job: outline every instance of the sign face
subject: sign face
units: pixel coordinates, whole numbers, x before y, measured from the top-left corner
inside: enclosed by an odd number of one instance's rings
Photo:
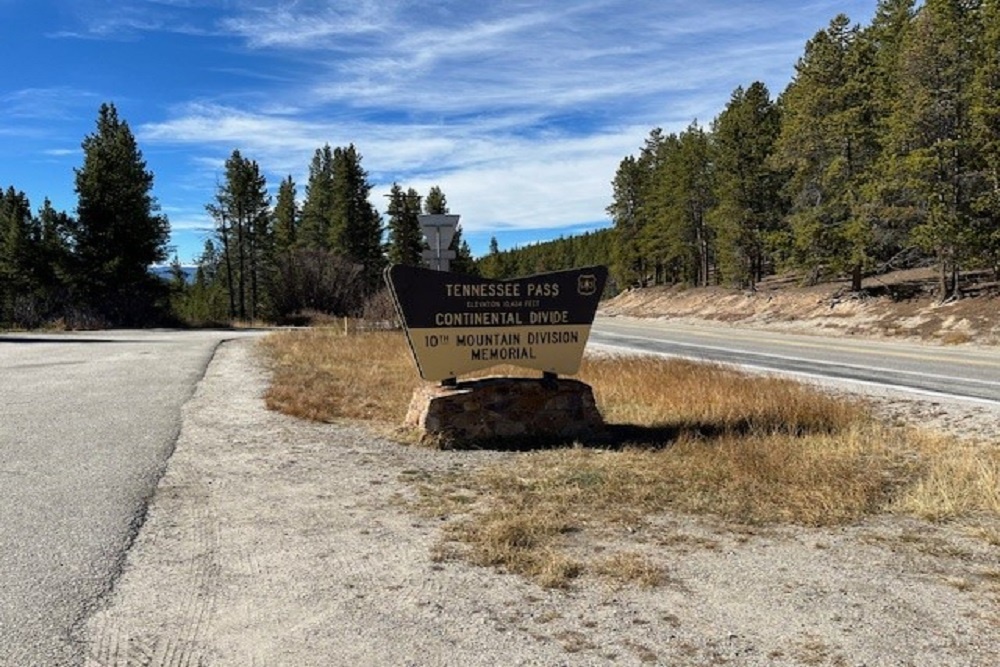
[[[439,381],[500,364],[510,364],[562,375],[574,375],[578,370],[597,307],[607,279],[607,268],[602,266],[545,274],[505,281],[498,281],[395,264],[386,271],[386,278],[404,326],[421,376],[426,380]]]
[[[457,227],[460,216],[456,214],[422,214],[417,216],[419,224],[429,246],[429,250],[423,252],[422,257],[427,260],[430,268],[440,271],[447,271],[449,267],[449,261],[456,258],[456,252],[449,249],[457,232]]]
[[[422,258],[428,260],[433,260],[439,257],[442,259],[446,259],[450,260],[456,258],[457,252],[453,250],[444,250],[439,253],[434,250],[423,250],[421,254]]]
[[[456,214],[419,214],[418,221],[429,245],[434,251],[438,245],[441,249],[449,248],[456,233],[457,226],[460,216]]]

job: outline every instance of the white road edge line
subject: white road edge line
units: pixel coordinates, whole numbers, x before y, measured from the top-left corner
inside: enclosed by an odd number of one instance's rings
[[[755,356],[814,364],[824,366],[845,368],[863,371],[882,370],[889,373],[941,380],[958,381],[991,387],[1000,387],[1000,383],[991,381],[932,374],[901,370],[887,369],[875,366],[862,366],[838,363],[770,353],[752,352]],[[602,332],[598,335],[627,339],[640,340],[654,342],[664,342],[682,347],[728,352],[740,352],[732,348],[671,341],[659,341],[654,338]],[[595,345],[605,345],[615,347],[608,343],[595,343]],[[682,355],[668,355],[672,356],[684,356]]]
[[[765,374],[806,378],[824,383],[830,383],[851,384],[929,397],[939,398],[994,407],[1000,405],[1000,401],[990,399],[952,394],[936,391],[865,380],[838,378],[798,371],[788,371],[750,364],[738,364],[710,361],[710,363],[719,363],[737,368],[746,369]],[[592,348],[620,351],[635,355],[652,355],[670,358],[691,359],[698,361],[707,361],[702,358],[673,353],[645,351],[628,348],[606,343],[598,343],[590,341],[587,346]]]

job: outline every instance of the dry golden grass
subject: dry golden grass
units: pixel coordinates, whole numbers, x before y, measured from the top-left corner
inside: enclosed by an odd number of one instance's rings
[[[1000,454],[996,447],[981,447],[913,430],[879,425],[860,403],[845,401],[787,379],[752,376],[721,366],[650,357],[601,357],[585,359],[578,378],[590,384],[612,435],[597,447],[582,445],[526,453],[474,472],[408,479],[420,487],[422,512],[453,517],[441,554],[526,575],[544,586],[563,586],[584,572],[641,585],[653,585],[663,574],[634,554],[587,561],[578,547],[583,533],[600,533],[613,526],[641,526],[645,518],[666,511],[709,514],[736,524],[790,523],[814,526],[843,524],[880,511],[900,512],[937,520],[973,514],[1000,516]],[[418,377],[401,333],[347,334],[340,328],[278,334],[264,343],[273,362],[274,380],[267,397],[269,407],[312,419],[378,419],[401,422]],[[526,374],[522,369],[493,369],[493,373]]]
[[[973,337],[968,333],[963,331],[947,331],[942,333],[937,337],[943,345],[961,345],[974,341]]]
[[[461,484],[465,493],[484,500],[484,504],[454,524],[448,537],[468,546],[462,555],[472,561],[525,575],[546,586],[566,585],[572,577],[587,570],[599,576],[646,586],[660,579],[654,569],[637,567],[635,561],[599,561],[557,567],[558,579],[549,564],[554,557],[564,562],[566,549],[582,531],[599,534],[607,527],[641,527],[646,517],[664,512],[707,513],[740,524],[787,522],[809,525],[841,524],[880,510],[909,479],[909,466],[889,452],[895,434],[886,430],[882,444],[875,445],[860,433],[798,437],[783,435],[685,439],[669,447],[627,447],[619,452],[578,447],[535,452],[477,471],[469,477],[425,488],[425,492],[447,499],[455,493],[450,484]],[[449,516],[457,509],[452,505],[445,510]]]
[[[774,377],[751,376],[720,365],[644,356],[586,358],[581,368],[580,379],[591,384],[606,421],[613,424],[627,424],[645,427],[669,426],[713,435],[730,433],[793,434],[834,432],[859,419],[863,413],[861,405],[830,397],[790,380]]]
[[[334,327],[283,332],[263,339],[262,344],[271,362],[273,378],[265,397],[268,408],[288,414],[317,421],[333,421],[339,419],[402,421],[414,387],[415,371],[405,339],[399,332],[374,332],[346,335],[342,324]]]
[[[974,514],[1000,516],[1000,447],[985,447],[948,438],[926,435],[918,441],[919,456],[925,462],[923,472],[894,500],[893,509],[930,520],[940,520]]]
[[[654,588],[658,586],[667,578],[663,569],[641,554],[633,552],[619,552],[607,557],[596,561],[590,566],[594,573],[607,579],[627,584],[637,585],[644,588]]]

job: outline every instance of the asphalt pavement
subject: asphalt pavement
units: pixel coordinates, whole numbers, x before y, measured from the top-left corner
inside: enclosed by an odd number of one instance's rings
[[[0,335],[0,667],[57,667],[82,665],[84,657],[79,631],[84,621],[114,584],[129,546],[142,523],[147,503],[167,465],[179,432],[182,405],[191,396],[221,340],[260,334],[248,331],[211,331],[189,332],[158,330]]]

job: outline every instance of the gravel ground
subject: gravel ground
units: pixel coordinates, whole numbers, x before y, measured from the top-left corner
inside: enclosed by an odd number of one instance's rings
[[[268,379],[248,341],[222,345],[193,399],[185,407],[182,434],[120,579],[106,606],[90,619],[79,638],[88,645],[87,667],[411,665],[877,665],[994,666],[1000,661],[1000,526],[996,520],[978,525],[940,525],[884,516],[857,525],[831,529],[794,528],[736,529],[705,519],[665,515],[637,534],[622,532],[620,546],[647,552],[667,568],[669,580],[656,589],[618,588],[587,578],[566,591],[542,589],[517,577],[453,562],[436,563],[432,557],[442,524],[409,514],[399,499],[412,497],[414,473],[476,466],[512,455],[493,452],[440,452],[393,444],[358,426],[304,422],[266,411],[261,398]],[[922,409],[912,402],[886,396],[880,405],[890,414]],[[966,425],[955,406],[925,405]]]

